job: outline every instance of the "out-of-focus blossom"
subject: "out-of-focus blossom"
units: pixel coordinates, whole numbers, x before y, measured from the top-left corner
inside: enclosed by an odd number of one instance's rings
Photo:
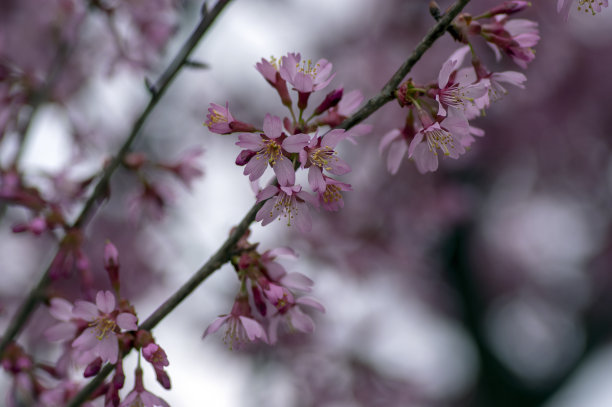
[[[572,5],[576,4],[577,10],[594,15],[600,12],[609,5],[608,0],[557,0],[557,10],[563,17],[566,22],[569,17],[569,15]]]
[[[282,321],[286,323],[290,331],[296,330],[305,333],[310,333],[314,332],[315,328],[314,322],[310,316],[303,312],[300,306],[305,306],[313,308],[323,313],[325,312],[324,306],[311,297],[301,297],[296,299],[290,293],[279,298],[274,304],[277,313],[270,318],[270,322],[268,330],[268,335],[270,344],[274,344],[277,342],[279,325]]]
[[[177,162],[173,164],[168,164],[160,163],[159,166],[169,171],[185,184],[187,188],[190,188],[192,181],[202,176],[204,172],[198,164],[198,159],[204,154],[204,148],[199,145],[184,152]]]
[[[143,185],[143,190],[134,194],[128,198],[128,212],[132,221],[138,221],[143,214],[151,219],[159,221],[164,217],[166,206],[175,199],[173,193],[164,183],[153,183],[145,182]]]
[[[135,381],[134,388],[124,399],[119,405],[119,407],[170,407],[165,401],[146,390],[143,384],[143,374],[142,370],[139,366],[135,372]]]
[[[103,361],[111,363],[116,363],[119,355],[119,348],[117,335],[121,330],[133,331],[137,330],[137,319],[134,314],[126,312],[119,312],[115,306],[115,296],[109,291],[99,291],[96,296],[96,304],[85,301],[76,301],[73,311],[73,315],[88,322],[89,326],[72,342],[72,346],[82,352],[87,353],[92,360],[96,357],[100,357]]]
[[[258,339],[264,342],[268,343],[268,338],[264,329],[258,321],[253,318],[247,296],[239,294],[236,298],[230,314],[222,315],[210,324],[206,329],[202,337],[204,337],[219,330],[223,325],[227,325],[227,329],[224,338],[224,342],[232,349],[235,347],[240,348],[249,342],[253,342]]]
[[[498,61],[501,57],[502,51],[512,58],[515,63],[525,69],[528,63],[532,61],[535,57],[535,53],[533,47],[539,42],[540,36],[539,37],[538,23],[527,19],[510,19],[504,15],[497,15],[491,23],[483,24],[481,33],[489,43],[496,54]]]
[[[311,231],[312,223],[307,203],[317,206],[318,202],[313,196],[303,191],[301,185],[281,184],[280,187],[272,185],[268,186],[257,195],[257,202],[266,201],[256,215],[255,220],[262,222],[262,226],[265,226],[276,219],[284,218],[289,226],[295,224],[300,231],[304,232]]]
[[[277,90],[282,102],[286,106],[291,107],[292,103],[285,80],[281,77],[277,60],[273,57],[271,57],[271,62],[263,58],[260,62],[256,64],[256,69],[262,74],[269,84]]]
[[[46,330],[44,334],[47,340],[52,341],[66,341],[74,338],[78,329],[78,324],[74,321],[73,308],[73,304],[66,300],[58,297],[54,297],[50,301],[49,311],[52,316],[61,322],[55,324]]]

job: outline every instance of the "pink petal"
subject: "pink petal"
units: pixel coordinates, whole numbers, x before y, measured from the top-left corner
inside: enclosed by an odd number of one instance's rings
[[[257,202],[260,202],[270,198],[275,195],[279,192],[279,188],[273,185],[271,185],[260,191],[257,195]]]
[[[301,232],[306,233],[310,231],[312,227],[312,222],[309,211],[308,206],[304,203],[297,203],[296,205],[298,209],[295,218],[295,222],[297,227]]]
[[[319,167],[313,165],[309,168],[308,177],[309,184],[314,191],[324,192],[326,188],[326,184],[321,171]]]
[[[424,135],[422,130],[418,132],[417,132],[414,137],[409,146],[408,152],[408,156],[411,157],[413,156],[416,146],[420,144],[423,139]]]
[[[438,85],[439,89],[443,89],[447,86],[450,75],[454,69],[455,65],[456,65],[456,61],[452,60],[447,60],[443,65],[439,73],[438,80]]]
[[[265,145],[263,141],[261,136],[258,134],[248,133],[238,135],[239,141],[235,143],[238,146],[245,149],[253,151],[258,151],[262,149]]]
[[[309,316],[304,313],[297,307],[294,307],[289,310],[289,314],[292,327],[297,330],[306,333],[310,333],[314,331],[315,327],[313,320]]]
[[[112,364],[116,363],[118,358],[119,349],[118,344],[118,340],[115,334],[111,333],[106,336],[101,340],[99,340],[97,345],[94,350],[103,360],[103,361],[107,361]]]
[[[296,272],[288,273],[280,279],[280,283],[284,285],[285,287],[302,291],[306,292],[310,292],[314,283],[311,279],[304,275],[300,273]]]
[[[72,312],[74,317],[83,319],[87,321],[91,321],[95,319],[99,316],[99,311],[98,307],[94,304],[90,302],[86,301],[77,300],[74,307]]]
[[[306,297],[301,297],[296,300],[296,303],[303,305],[305,305],[313,308],[323,313],[326,311],[324,306],[312,297],[304,296]]]
[[[293,165],[288,158],[280,156],[276,161],[274,165],[273,164],[273,169],[280,185],[293,185],[295,182],[295,171]]]
[[[113,294],[109,291],[99,291],[96,296],[96,302],[98,309],[104,313],[108,314],[115,310],[115,298]]]
[[[122,329],[128,331],[138,331],[137,321],[137,317],[130,313],[120,313],[116,319],[117,325]]]
[[[282,144],[282,148],[288,152],[295,153],[299,153],[308,143],[311,137],[307,134],[295,134],[297,135],[290,136],[285,139]]]
[[[83,350],[87,350],[91,349],[96,346],[99,341],[96,335],[95,328],[90,327],[84,330],[72,343],[72,347],[74,347]]]
[[[282,132],[282,123],[279,117],[268,114],[267,113],[264,119],[263,128],[264,132],[269,138],[274,139],[278,138]]]
[[[242,326],[244,327],[249,340],[254,341],[255,338],[261,339],[263,341],[267,343],[268,339],[266,334],[262,326],[258,322],[253,319],[242,316],[239,316]]]
[[[67,321],[71,319],[73,315],[72,312],[73,308],[73,304],[62,298],[55,297],[50,300],[50,306],[49,311],[52,316],[59,320],[63,321]],[[96,314],[97,316],[97,309]]]
[[[44,332],[44,335],[48,341],[54,342],[59,341],[65,341],[74,338],[77,331],[77,328],[75,324],[67,322],[63,322],[55,325],[51,327]]]
[[[384,135],[379,145],[379,153],[381,156],[383,152],[386,147],[394,140],[401,135],[401,130],[399,129],[393,129]]]
[[[258,156],[255,156],[246,164],[243,173],[245,175],[249,175],[249,180],[252,181],[259,179],[265,171],[268,165],[268,161]]]
[[[401,164],[403,158],[407,150],[406,142],[402,139],[392,142],[389,152],[387,160],[387,167],[388,171],[392,174],[396,174]]]
[[[226,321],[230,316],[231,315],[226,315],[216,319],[208,326],[203,334],[202,338],[204,338],[209,334],[216,332]]]
[[[435,171],[438,167],[438,162],[437,153],[434,151],[430,151],[426,143],[421,143],[416,147],[414,151],[413,158],[417,166],[417,169],[422,173],[431,172]]]

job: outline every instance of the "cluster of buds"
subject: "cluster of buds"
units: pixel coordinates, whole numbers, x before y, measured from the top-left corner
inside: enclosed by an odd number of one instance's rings
[[[523,88],[526,78],[522,73],[513,71],[491,72],[478,58],[469,40],[470,35],[478,34],[485,38],[500,58],[503,51],[523,68],[534,58],[532,47],[539,41],[537,23],[528,20],[508,18],[512,14],[527,7],[529,2],[513,1],[502,4],[477,17],[462,13],[454,22],[454,28],[463,42],[468,44],[455,51],[443,64],[436,83],[418,85],[409,80],[403,83],[395,93],[400,106],[409,108],[404,128],[391,130],[381,139],[380,152],[390,146],[387,161],[387,169],[393,174],[397,172],[405,154],[415,161],[418,170],[423,174],[438,169],[438,149],[446,156],[457,160],[475,140],[474,136],[484,136],[484,131],[470,125],[469,121],[479,116],[494,101],[499,99],[507,92],[504,86],[511,85]],[[463,68],[463,63],[468,52],[472,55],[472,66]]]
[[[289,53],[278,61],[272,57],[270,61],[263,59],[255,65],[257,69],[277,92],[283,105],[287,107],[291,117],[283,118],[269,114],[264,117],[262,129],[234,118],[229,109],[229,102],[225,106],[211,104],[206,124],[211,132],[219,134],[239,133],[236,145],[244,149],[237,155],[236,164],[244,167],[244,172],[252,183],[258,181],[268,167],[272,167],[278,183],[266,187],[257,194],[257,202],[266,201],[255,217],[265,225],[283,217],[289,226],[294,224],[303,232],[311,229],[309,206],[320,207],[329,211],[337,211],[344,206],[342,192],[351,190],[351,186],[334,178],[351,172],[350,166],[338,156],[336,149],[340,142],[369,132],[370,126],[360,125],[348,130],[334,129],[323,132],[318,128],[322,126],[335,127],[355,111],[364,99],[358,91],[349,92],[344,98],[342,88],[330,91],[306,119],[305,114],[312,94],[325,88],[333,78],[331,63],[323,58],[314,64],[310,60],[302,61],[300,54]],[[312,193],[305,191],[302,185],[296,183],[296,169],[308,170],[308,182]],[[287,85],[297,92],[297,114]]]
[[[308,277],[296,272],[288,273],[282,265],[275,260],[279,257],[293,258],[297,257],[293,250],[285,247],[268,250],[260,254],[254,245],[248,244],[244,238],[239,246],[243,252],[231,260],[241,285],[234,301],[231,312],[220,316],[208,326],[204,333],[204,337],[219,330],[223,326],[227,327],[224,340],[230,349],[240,348],[246,344],[257,340],[270,344],[277,343],[279,325],[285,324],[289,331],[313,332],[315,327],[313,320],[303,311],[302,306],[313,308],[321,312],[325,311],[323,306],[313,298],[297,294],[311,292],[313,283]]]

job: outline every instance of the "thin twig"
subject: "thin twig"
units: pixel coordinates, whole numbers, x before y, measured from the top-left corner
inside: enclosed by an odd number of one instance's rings
[[[172,311],[210,275],[228,261],[235,252],[234,247],[238,241],[244,234],[254,220],[257,212],[263,206],[263,202],[255,204],[244,217],[237,227],[233,229],[229,237],[201,268],[193,274],[191,278],[174,293],[140,325],[138,329],[151,330]],[[394,91],[403,79],[422,56],[445,31],[450,23],[467,4],[471,0],[458,0],[421,41],[410,56],[391,78],[383,88],[380,93],[368,101],[365,106],[341,124],[339,128],[348,129],[361,122],[385,104],[394,99]],[[95,378],[82,389],[67,407],[77,407],[82,403],[102,384],[104,379],[113,371],[114,366],[109,364],[99,372]]]
[[[113,173],[120,165],[140,131],[147,118],[159,101],[174,78],[187,61],[188,57],[204,34],[231,0],[219,0],[213,9],[203,18],[175,57],[156,83],[156,92],[152,95],[148,104],[134,124],[128,137],[114,158],[104,169],[93,191],[71,228],[82,228],[86,223],[89,217],[94,214],[99,204],[104,198],[108,189],[109,181]],[[17,311],[0,342],[0,355],[2,355],[7,346],[21,330],[37,306],[44,297],[44,291],[50,280],[49,276],[50,264],[38,283],[30,292]]]

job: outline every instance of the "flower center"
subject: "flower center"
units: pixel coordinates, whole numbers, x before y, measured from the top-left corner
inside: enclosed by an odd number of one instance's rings
[[[289,195],[285,193],[280,193],[274,205],[274,209],[279,210],[283,213],[283,217],[287,218],[287,226],[291,226],[292,220],[296,217],[298,213],[298,209],[296,203],[296,199],[293,195]],[[269,216],[274,216],[272,211]]]
[[[590,11],[592,15],[593,15],[597,14],[594,8],[595,3],[600,9],[602,5],[603,7],[603,2],[600,0],[579,0],[578,3],[578,10],[581,11],[588,12]]]
[[[116,326],[116,322],[111,318],[107,316],[101,316],[89,324],[89,325],[95,328],[95,334],[98,340],[103,340],[108,334],[114,330]]]
[[[220,112],[214,109],[210,117],[210,122],[208,125],[210,128],[210,124],[215,123],[227,123],[228,119],[225,115]]]
[[[324,203],[328,203],[335,202],[342,200],[341,190],[340,189],[337,185],[329,184],[328,184],[322,196]]]
[[[445,155],[450,155],[451,151],[455,149],[455,141],[450,133],[441,129],[433,129],[427,132],[427,141],[430,151],[435,151],[436,147],[437,148],[441,149]]]
[[[334,158],[335,151],[331,147],[327,146],[316,149],[310,155],[310,160],[311,164],[319,167],[326,170],[331,170],[331,167],[327,165],[329,161]]]
[[[274,140],[264,140],[265,145],[257,154],[257,159],[264,157],[269,163],[273,167],[276,163],[277,159],[283,159],[281,146]]]
[[[458,84],[452,84],[449,88],[440,91],[440,101],[445,105],[456,108],[462,108],[465,104],[466,101],[474,99],[468,97],[464,91],[464,88],[460,88]]]
[[[296,64],[296,68],[298,68],[298,71],[303,73],[312,77],[312,79],[315,79],[317,75],[317,71],[320,66],[317,64],[313,65],[311,60],[303,60],[301,65],[300,67],[300,63]]]

